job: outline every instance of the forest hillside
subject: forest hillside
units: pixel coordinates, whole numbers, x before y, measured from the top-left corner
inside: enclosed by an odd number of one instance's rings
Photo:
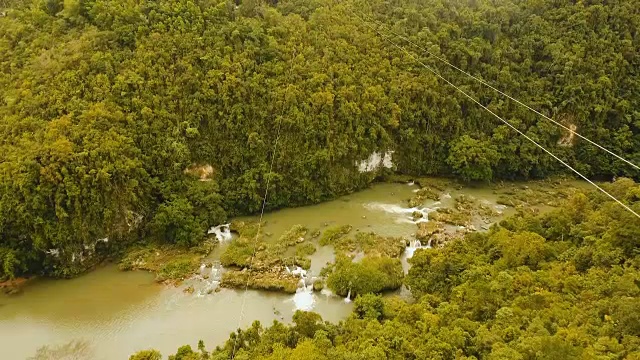
[[[638,163],[640,158],[640,6],[638,1],[468,0],[339,1],[303,0],[262,1],[178,0],[3,0],[0,7],[0,278],[29,274],[71,276],[87,269],[100,251],[112,252],[141,237],[188,246],[200,243],[209,227],[221,223],[231,216],[258,212],[268,179],[271,187],[266,210],[319,202],[362,188],[386,173],[454,176],[468,181],[539,178],[564,170],[551,158],[461,96],[377,34],[371,24],[384,24],[465,70],[479,76],[602,145]],[[441,72],[517,127],[592,178],[638,177],[633,169],[453,71],[440,67]],[[440,66],[425,54],[415,52],[425,63]]]

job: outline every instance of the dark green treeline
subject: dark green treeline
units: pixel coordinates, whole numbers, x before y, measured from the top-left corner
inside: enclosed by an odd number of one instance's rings
[[[225,217],[259,211],[268,176],[271,183],[268,209],[317,202],[366,186],[381,172],[360,174],[356,163],[375,153],[393,152],[395,170],[409,174],[453,175],[468,180],[543,177],[561,170],[554,161],[448,87],[384,40],[352,14],[352,10],[384,23],[468,71],[481,75],[492,83],[618,153],[640,162],[640,97],[640,18],[638,1],[473,1],[469,0],[337,1],[291,0],[272,3],[250,0],[240,3],[221,1],[46,0],[16,1],[0,2],[0,163],[0,278],[34,272],[68,277],[86,268],[106,244],[95,240],[109,237],[108,248],[144,237],[187,245],[201,241],[207,227],[224,221]],[[510,102],[438,65],[443,73],[522,130],[592,177],[637,176],[630,168]],[[268,173],[277,133],[279,137],[273,172]],[[436,65],[432,59],[417,53],[427,64]]]

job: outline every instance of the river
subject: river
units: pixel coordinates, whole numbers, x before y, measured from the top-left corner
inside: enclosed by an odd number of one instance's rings
[[[91,359],[125,359],[138,350],[153,348],[162,352],[164,356],[174,353],[179,346],[189,344],[195,347],[201,338],[209,348],[222,344],[237,327],[247,327],[256,319],[266,326],[274,320],[290,322],[297,305],[293,295],[270,293],[250,290],[246,292],[226,289],[206,295],[197,291],[193,294],[183,293],[184,287],[171,287],[155,284],[153,275],[142,272],[121,272],[113,265],[108,265],[77,278],[69,280],[40,279],[28,285],[19,296],[0,295],[0,349],[3,359],[24,359],[34,355],[41,346],[57,346],[78,340],[83,342]],[[349,224],[357,231],[373,231],[383,235],[411,237],[417,230],[405,201],[418,189],[415,185],[399,184],[377,184],[366,190],[318,205],[282,210],[266,214],[264,232],[276,237],[295,224],[301,224],[312,230],[334,225]],[[326,320],[336,322],[350,314],[352,305],[341,298],[316,292],[304,301],[313,301],[312,308]],[[446,195],[467,194],[498,208],[495,191],[487,188],[444,191],[440,202],[430,201],[425,206],[451,206],[452,200]],[[333,251],[329,248],[321,248],[312,257],[312,273],[317,274],[327,261],[333,261]],[[243,302],[245,303],[243,320],[239,322]]]

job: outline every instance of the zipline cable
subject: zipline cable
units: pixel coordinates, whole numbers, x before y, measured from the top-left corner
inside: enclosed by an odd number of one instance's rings
[[[250,273],[253,261],[257,252],[257,246],[266,204],[268,195],[271,176],[277,152],[277,148],[280,136],[280,129],[281,121],[277,121],[276,139],[275,139],[273,152],[266,182],[266,187],[264,196],[262,200],[262,204],[259,219],[256,236],[255,235],[254,245],[247,272],[248,272],[245,287],[243,294],[239,320],[237,328],[240,329],[242,321],[245,315],[246,295],[247,294],[251,275]],[[235,339],[231,358],[234,360],[240,334],[238,334]]]
[[[578,175],[617,203],[635,216],[640,219],[640,214],[636,213],[635,211],[589,179],[541,145],[511,124],[492,111],[484,105],[461,89],[427,65],[415,57],[407,50],[394,42],[375,28],[371,26],[363,19],[358,16],[355,12],[351,11],[353,15],[363,22],[365,25],[374,31],[385,40],[402,51],[408,56],[431,72],[437,77],[444,81],[472,101],[487,111],[492,115],[541,149],[563,165]]]
[[[257,246],[266,204],[271,176],[267,177],[265,193],[263,198],[256,236],[254,242],[254,246],[248,269],[249,273],[254,259],[257,252]],[[278,144],[281,133],[281,128],[282,116],[284,112],[284,104],[280,112],[280,118],[276,117],[277,126],[276,127],[276,137],[274,144],[271,161],[268,174],[271,175],[277,153]],[[244,317],[244,314],[246,302],[246,295],[248,291],[250,278],[250,274],[247,274],[247,280],[243,294],[239,320],[237,328],[240,329],[241,323]],[[231,359],[234,359],[237,347],[239,334],[235,338]],[[293,61],[296,56],[296,50],[294,47],[293,51],[293,55],[290,61],[290,74],[293,70]]]
[[[526,108],[547,120],[563,128],[576,136],[601,149],[638,170],[640,170],[640,166],[639,166],[617,154],[609,150],[603,146],[583,136],[570,128],[546,115],[526,104],[495,87],[483,80],[471,74],[452,64],[445,59],[417,44],[406,37],[396,33],[387,26],[361,12],[359,12],[363,17],[368,19],[380,27],[384,27],[386,31],[402,39],[424,52],[428,54],[452,68],[471,78],[507,98]]]

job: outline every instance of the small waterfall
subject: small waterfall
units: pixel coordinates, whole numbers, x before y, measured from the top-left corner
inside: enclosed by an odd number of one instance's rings
[[[345,299],[343,300],[347,303],[350,303],[351,301],[351,289],[349,289],[348,293]]]
[[[199,281],[197,292],[197,296],[200,297],[213,293],[219,286],[222,275],[223,266],[217,261],[211,265],[211,270],[207,271],[208,267],[204,264],[201,265],[200,270],[200,275],[196,275],[194,279]]]
[[[414,224],[418,224],[426,222],[429,220],[423,217],[415,220],[403,219],[399,221],[398,222]]]
[[[313,293],[313,287],[311,279],[314,279],[308,275],[308,271],[296,266],[294,270],[290,270],[290,269],[287,265],[286,268],[287,273],[294,275],[299,275],[300,279],[298,283],[298,288],[295,293],[293,297],[294,306],[294,310],[310,311],[314,309],[315,303],[315,296]]]
[[[407,184],[407,185],[412,186],[416,185],[415,184],[415,182],[413,181],[409,181]]]
[[[416,249],[416,248],[410,245],[406,248],[406,250],[405,251],[407,259],[412,258]]]
[[[224,242],[229,241],[232,239],[232,235],[230,229],[230,224],[223,224],[211,228],[208,230],[208,234],[214,234],[219,242]]]
[[[289,272],[293,275],[298,275],[303,279],[307,277],[307,271],[297,266],[296,267],[294,270],[290,271]]]
[[[410,214],[419,209],[415,208],[404,208],[400,206],[395,204],[374,203],[370,203],[365,205],[365,207],[371,210],[379,210],[394,214]]]
[[[409,243],[405,251],[406,255],[406,258],[412,258],[416,250],[421,249],[430,249],[431,247],[431,242],[432,240],[430,238],[427,245],[422,245],[421,241],[417,239],[412,239]]]
[[[212,264],[211,269],[210,278],[217,282],[221,281],[222,273],[224,269],[220,262],[216,261]]]
[[[314,309],[315,303],[315,296],[313,293],[313,289],[311,285],[309,286],[303,286],[298,288],[295,293],[293,298],[294,306],[294,310],[310,311]]]
[[[370,203],[365,205],[366,209],[373,210],[383,211],[392,214],[400,215],[396,220],[397,223],[404,223],[417,224],[425,222],[428,222],[428,214],[437,210],[439,208],[435,206],[431,208],[427,207],[419,208],[420,207],[405,208],[398,205],[392,204],[374,203]],[[413,217],[414,213],[420,213],[420,217]],[[439,205],[439,201],[438,203],[434,203],[434,205]]]

